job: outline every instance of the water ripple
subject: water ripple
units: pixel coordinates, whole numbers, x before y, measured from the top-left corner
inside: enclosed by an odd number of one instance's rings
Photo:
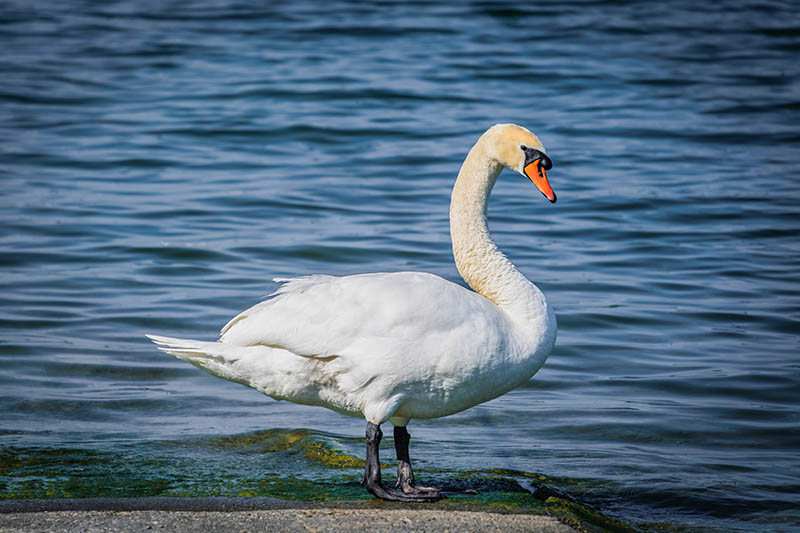
[[[231,316],[276,289],[271,277],[423,269],[459,282],[448,240],[447,203],[457,168],[475,137],[495,122],[520,122],[538,132],[555,163],[550,175],[560,203],[549,207],[525,180],[505,171],[488,208],[491,228],[502,250],[545,291],[557,309],[560,328],[557,350],[534,380],[508,395],[453,417],[413,424],[421,466],[459,472],[491,468],[540,473],[577,498],[645,529],[787,531],[799,524],[797,479],[800,301],[798,142],[800,14],[793,3],[770,1],[648,4],[597,1],[534,5],[502,2],[376,4],[303,2],[255,7],[245,3],[201,1],[188,5],[62,3],[44,8],[12,1],[0,15],[0,42],[9,53],[0,58],[0,139],[2,304],[0,308],[0,459],[16,486],[31,487],[31,464],[44,463],[38,490],[82,467],[82,480],[103,478],[119,456],[144,469],[125,468],[118,488],[99,483],[104,491],[132,496],[168,490],[170,475],[213,491],[202,479],[222,479],[220,468],[246,472],[245,459],[263,470],[310,479],[327,476],[324,461],[298,460],[308,449],[361,458],[363,423],[318,410],[275,402],[160,355],[143,338],[144,331],[210,339]],[[190,438],[193,461],[168,452]],[[261,458],[260,449],[287,446]]]

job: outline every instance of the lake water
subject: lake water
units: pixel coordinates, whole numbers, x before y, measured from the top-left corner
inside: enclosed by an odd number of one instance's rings
[[[494,401],[445,419],[411,422],[412,456],[425,479],[498,475],[498,483],[537,478],[600,512],[644,529],[790,531],[800,526],[800,9],[795,1],[474,3],[280,2],[258,8],[242,3],[209,0],[198,2],[3,2],[0,12],[0,262],[0,498],[181,495],[243,495],[359,497],[364,421],[274,400],[202,372],[155,350],[143,333],[212,340],[228,319],[275,289],[272,277],[423,269],[461,283],[452,261],[447,220],[450,187],[468,148],[489,125],[510,120],[538,133],[555,165],[548,175],[560,201],[552,206],[525,180],[507,170],[501,176],[489,206],[490,227],[500,247],[548,296],[558,312],[559,342],[543,369],[526,385]]]

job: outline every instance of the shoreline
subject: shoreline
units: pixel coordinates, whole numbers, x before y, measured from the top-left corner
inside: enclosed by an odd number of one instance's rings
[[[446,530],[533,531],[548,533],[572,533],[579,531],[548,514],[527,510],[512,510],[482,505],[457,504],[404,504],[374,500],[361,502],[324,502],[289,501],[270,498],[173,498],[155,497],[151,498],[107,498],[0,501],[0,532],[41,530],[114,532],[140,530],[183,531],[252,531],[259,530],[302,531],[442,531]]]

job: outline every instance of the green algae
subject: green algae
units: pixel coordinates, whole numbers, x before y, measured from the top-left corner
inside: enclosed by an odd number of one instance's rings
[[[352,441],[307,430],[269,430],[242,435],[200,438],[191,441],[145,444],[112,452],[76,449],[0,448],[0,500],[71,498],[218,497],[274,498],[300,502],[376,502],[360,483],[365,462],[342,449],[342,443],[352,448],[363,446],[363,438]],[[524,512],[547,513],[582,531],[630,532],[634,529],[568,497],[555,487],[569,485],[536,473],[500,469],[459,472],[421,469],[416,473],[422,482],[448,489],[448,498],[439,504],[443,508],[493,509],[499,512]],[[394,482],[393,465],[383,465],[386,485]]]
[[[608,517],[582,504],[558,497],[552,496],[545,500],[545,508],[548,512],[562,521],[578,529],[591,533],[609,532],[610,533],[635,533],[637,530],[617,520]]]
[[[273,429],[242,435],[215,437],[204,441],[211,448],[240,453],[265,453],[288,452],[294,454],[302,454],[308,460],[328,468],[364,468],[365,464],[363,459],[350,455],[338,449],[325,440],[323,435],[310,430],[300,429],[291,430],[279,429]]]
[[[319,463],[328,468],[358,468],[363,469],[365,466],[365,461],[356,457],[351,456],[337,450],[321,442],[316,441],[307,441],[301,443],[306,457],[311,461]]]
[[[6,447],[0,449],[0,499],[32,499],[106,497],[134,498],[160,496],[188,497],[207,496],[235,497],[240,496],[258,496],[319,501],[354,498],[364,493],[359,484],[365,461],[339,449],[332,437],[307,430],[268,430],[249,434],[147,444],[112,453],[91,450]]]

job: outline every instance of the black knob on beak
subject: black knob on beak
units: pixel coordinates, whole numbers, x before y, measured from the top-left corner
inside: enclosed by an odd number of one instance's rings
[[[542,153],[541,154],[541,160],[542,158],[541,166],[546,170],[550,170],[552,167],[552,162],[550,158],[546,155]]]
[[[524,167],[528,165],[532,162],[538,159],[541,160],[540,166],[546,170],[550,170],[552,167],[552,161],[547,155],[540,151],[536,149],[522,146],[522,150],[524,151],[525,155],[525,160]]]

